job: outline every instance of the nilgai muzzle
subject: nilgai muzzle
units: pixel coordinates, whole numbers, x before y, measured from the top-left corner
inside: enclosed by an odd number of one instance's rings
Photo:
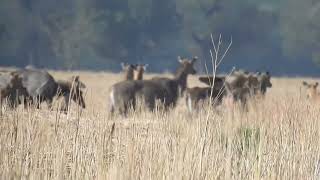
[[[71,81],[60,81],[56,82],[52,76],[48,72],[39,70],[24,69],[26,70],[21,70],[16,72],[22,80],[22,84],[26,91],[24,95],[24,103],[27,104],[27,103],[31,104],[36,105],[37,108],[40,108],[40,104],[44,101],[48,102],[47,103],[49,108],[51,108],[52,102],[54,96],[63,97],[65,98],[65,103],[67,106],[70,98],[80,105],[81,107],[85,108],[85,105],[81,89],[85,87],[83,83],[79,81],[79,76],[72,77]]]
[[[146,106],[151,110],[154,110],[156,101],[160,101],[166,109],[171,106],[175,106],[179,95],[179,87],[185,87],[186,83],[187,76],[190,74],[195,74],[196,72],[193,66],[197,58],[190,60],[178,58],[180,65],[174,78],[173,79],[167,78],[156,78],[149,80],[127,81],[120,82],[115,84],[111,87],[109,98],[110,102],[110,110],[112,114],[115,111],[121,114],[127,114],[128,109],[131,105],[133,109],[135,109],[136,103],[136,98],[142,98]]]

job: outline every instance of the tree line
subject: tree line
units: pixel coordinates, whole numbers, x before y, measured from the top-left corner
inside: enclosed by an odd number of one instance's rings
[[[203,61],[197,66],[202,67],[205,62],[210,63],[210,57],[209,50],[212,46],[210,38],[211,33],[215,39],[221,34],[224,38],[223,45],[227,46],[231,37],[233,41],[232,47],[221,69],[226,71],[233,66],[242,67],[252,70],[261,70],[268,69],[277,74],[286,73],[312,74],[316,75],[320,61],[320,2],[313,0],[245,0],[241,1],[235,0],[124,0],[72,0],[68,1],[58,0],[1,0],[0,5],[0,65],[15,65],[20,67],[30,64],[40,67],[46,67],[56,69],[98,69],[118,70],[120,62],[134,62],[149,63],[152,71],[170,70],[175,68],[177,56],[190,56],[197,55]]]

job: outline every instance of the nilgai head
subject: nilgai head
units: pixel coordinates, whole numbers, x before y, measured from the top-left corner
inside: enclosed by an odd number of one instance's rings
[[[86,88],[85,84],[83,83],[79,80],[79,76],[73,76],[66,82],[61,82],[63,81],[58,82],[58,83],[62,89],[62,91],[66,91],[61,93],[67,93],[63,96],[69,96],[67,97],[71,99],[75,102],[80,106],[83,108],[85,108],[86,107],[83,95],[83,89]]]
[[[317,89],[317,88],[319,84],[318,82],[312,83],[308,83],[304,81],[302,82],[303,86],[305,86],[307,90],[307,97],[313,99],[313,98],[317,98],[319,95]]]
[[[265,95],[264,94],[266,93],[267,89],[267,88],[271,88],[272,86],[271,80],[270,82],[271,77],[270,73],[267,71],[268,72],[264,72],[262,73],[258,72],[258,80],[260,84],[261,88],[260,87],[261,94]]]
[[[0,75],[0,101],[1,101],[5,98],[9,97],[10,99],[10,105],[15,105],[15,101],[17,96],[17,92],[24,89],[22,83],[22,78],[15,72],[10,72],[12,73],[4,74]]]
[[[125,76],[125,80],[133,80],[134,78],[134,72],[136,68],[136,65],[129,64],[125,63],[122,62],[121,65],[122,69],[124,72]]]
[[[22,88],[22,80],[17,73],[13,72],[12,72],[8,74],[2,74],[1,77],[0,88],[1,94],[1,98],[7,97],[10,93],[18,89]]]
[[[178,61],[180,64],[180,66],[177,71],[175,78],[177,80],[180,87],[179,94],[182,96],[187,86],[187,78],[189,74],[196,74],[196,70],[194,68],[194,64],[198,59],[199,58],[195,56],[192,60],[190,60],[186,58],[181,58],[182,57],[178,56]]]
[[[178,57],[178,61],[181,65],[179,69],[178,70],[178,75],[180,71],[180,73],[189,74],[196,74],[196,70],[194,68],[194,64],[198,59],[198,57],[196,56],[192,58],[194,59],[190,60],[186,58],[181,58],[179,55]]]
[[[148,64],[136,64],[135,67],[135,69],[134,69],[136,72],[134,80],[143,80],[143,75],[146,70],[148,66]]]

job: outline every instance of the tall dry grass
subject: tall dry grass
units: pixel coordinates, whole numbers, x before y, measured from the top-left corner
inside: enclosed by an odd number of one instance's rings
[[[188,114],[184,99],[180,100],[177,107],[166,113],[159,111],[153,113],[145,111],[131,113],[127,118],[121,117],[108,118],[107,105],[107,98],[108,88],[114,83],[122,79],[121,75],[106,73],[72,72],[51,72],[56,79],[65,79],[74,74],[80,74],[80,78],[85,82],[88,88],[86,94],[87,109],[81,112],[74,104],[68,115],[48,110],[44,104],[41,110],[19,108],[15,110],[3,109],[4,114],[0,119],[0,179],[318,179],[320,175],[320,122],[320,105],[306,100],[300,89],[301,79],[292,79],[286,78],[272,79],[273,87],[267,94],[264,100],[254,100],[249,103],[248,112],[236,107],[232,109],[221,106],[214,110],[206,107],[194,114]],[[189,86],[200,85],[195,76],[189,78]],[[147,79],[153,75],[147,75]]]

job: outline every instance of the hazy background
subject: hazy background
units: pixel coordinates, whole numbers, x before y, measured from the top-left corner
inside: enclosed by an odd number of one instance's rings
[[[174,70],[177,65],[176,60],[177,55],[188,57],[196,55],[200,58],[199,69],[203,71],[203,65],[206,60],[209,64],[210,32],[217,38],[221,32],[224,39],[224,46],[226,46],[232,35],[233,44],[229,53],[219,70],[228,71],[234,66],[251,70],[270,70],[273,75],[301,75],[316,76],[320,75],[320,0],[314,0],[154,0],[35,0],[0,0],[0,66],[14,66],[23,67],[28,64],[53,69],[82,69],[118,71],[120,67],[119,62],[134,62],[149,63],[149,71],[160,72],[167,70]]]

